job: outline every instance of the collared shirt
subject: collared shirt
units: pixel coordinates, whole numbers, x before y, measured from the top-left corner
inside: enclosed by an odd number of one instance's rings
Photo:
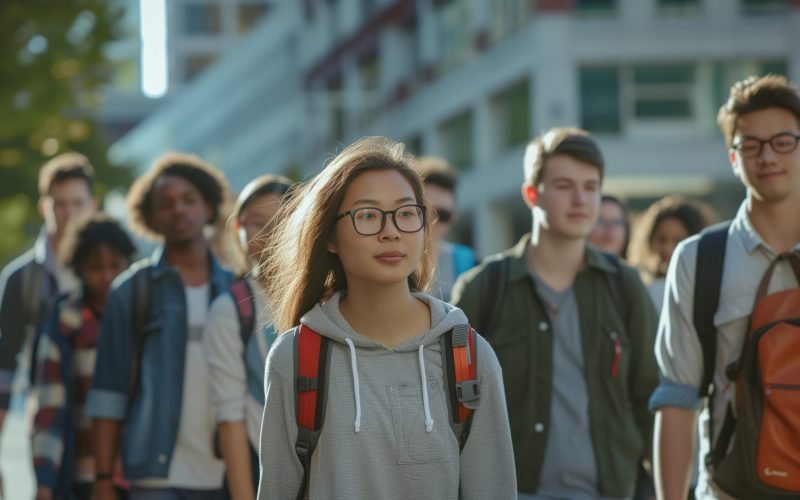
[[[733,387],[725,373],[727,366],[739,358],[759,285],[770,263],[777,257],[777,253],[764,242],[749,220],[745,201],[729,227],[720,293],[719,307],[714,316],[714,323],[717,329],[717,349],[713,382],[715,387],[713,425],[715,439],[723,421],[727,405],[733,393]],[[654,411],[665,406],[700,410],[702,401],[698,394],[703,372],[702,350],[693,321],[693,308],[697,251],[699,236],[694,236],[679,244],[674,253],[667,276],[665,301],[656,342],[656,356],[660,371],[661,383],[651,398],[650,406]],[[776,266],[768,291],[772,293],[799,286],[788,262],[781,262]],[[705,456],[709,448],[708,410],[704,409],[701,414],[701,456]],[[704,466],[700,472],[697,494],[701,498],[714,498]],[[800,242],[793,249],[800,251]]]

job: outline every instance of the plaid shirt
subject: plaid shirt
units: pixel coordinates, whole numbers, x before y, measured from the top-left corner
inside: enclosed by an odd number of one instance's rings
[[[95,364],[96,346],[100,330],[100,318],[92,309],[85,305],[78,294],[65,296],[57,305],[43,332],[42,342],[37,357],[39,407],[35,418],[32,440],[33,461],[38,484],[53,488],[73,481],[88,482],[94,481],[94,464],[91,437],[91,419],[85,415],[84,409]]]

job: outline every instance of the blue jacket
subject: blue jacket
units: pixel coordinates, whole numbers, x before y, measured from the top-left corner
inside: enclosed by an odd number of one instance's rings
[[[159,248],[152,257],[135,264],[118,279],[108,299],[103,318],[95,370],[86,410],[90,417],[123,421],[121,453],[125,478],[129,480],[148,478],[166,478],[176,441],[181,412],[186,345],[188,340],[187,309],[183,282],[177,270],[169,265]],[[140,272],[149,273],[150,314],[143,329],[146,335],[139,368],[139,381],[129,409],[128,404],[135,350],[132,313],[133,301],[133,276]],[[227,290],[234,276],[223,268],[211,256],[210,300]]]

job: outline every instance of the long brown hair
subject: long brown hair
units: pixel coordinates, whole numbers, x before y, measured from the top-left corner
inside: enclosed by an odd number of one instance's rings
[[[328,243],[333,239],[336,215],[348,188],[355,178],[367,171],[382,170],[397,170],[407,179],[413,190],[418,204],[424,204],[423,186],[418,174],[412,169],[413,157],[405,152],[404,145],[383,137],[367,137],[359,140],[342,151],[313,179],[301,185],[281,208],[276,218],[279,222],[270,246],[265,252],[262,263],[262,279],[273,304],[274,323],[278,331],[284,331],[298,324],[302,315],[336,291],[346,289],[347,285],[344,270],[337,255],[328,251]],[[430,236],[430,219],[426,218],[424,228],[424,244],[420,266],[407,278],[411,290],[425,290],[433,276],[434,258]]]

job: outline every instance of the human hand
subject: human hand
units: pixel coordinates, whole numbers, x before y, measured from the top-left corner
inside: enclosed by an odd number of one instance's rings
[[[37,494],[36,495],[35,500],[52,500],[52,491],[49,487],[43,486],[39,486],[37,490]]]

